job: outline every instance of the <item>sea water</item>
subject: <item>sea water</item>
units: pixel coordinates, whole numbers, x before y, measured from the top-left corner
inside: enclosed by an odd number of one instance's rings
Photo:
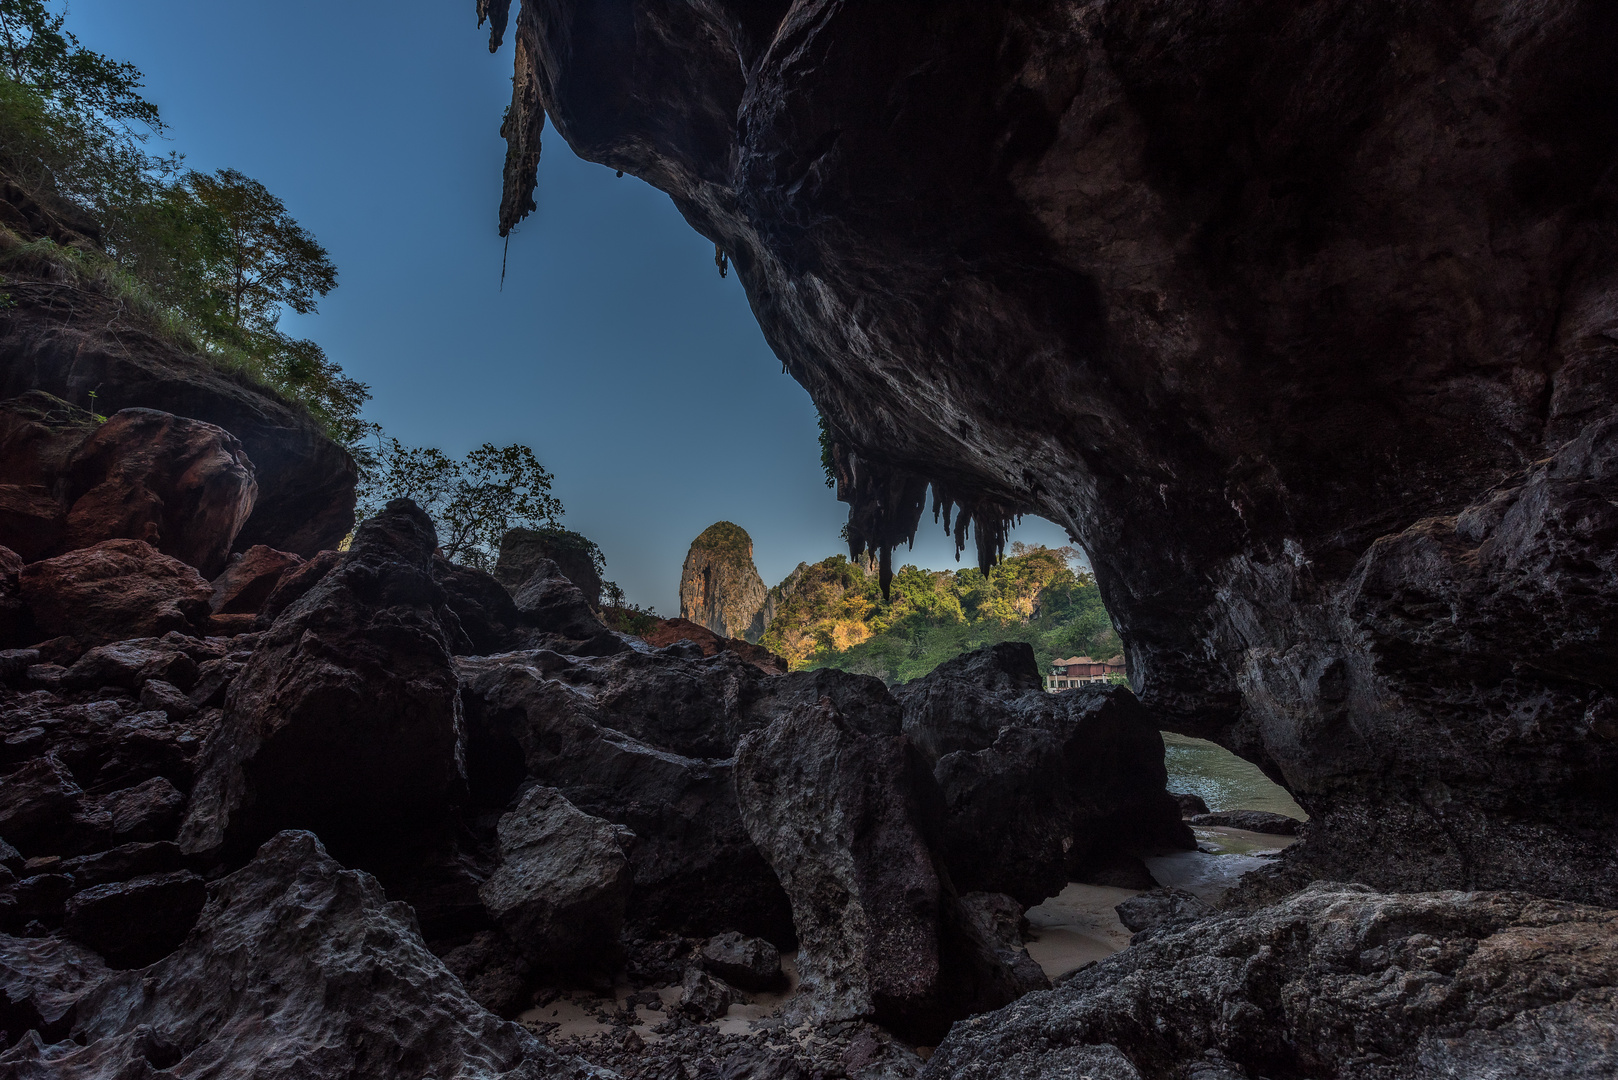
[[[1261,810],[1306,820],[1308,816],[1283,788],[1272,781],[1254,764],[1209,741],[1163,732],[1169,791],[1196,794],[1204,800],[1212,811]]]

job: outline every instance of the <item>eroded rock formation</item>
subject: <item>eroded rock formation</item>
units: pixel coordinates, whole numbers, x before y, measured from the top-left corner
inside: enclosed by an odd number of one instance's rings
[[[697,623],[723,638],[739,638],[756,642],[765,629],[764,614],[767,592],[752,559],[753,547],[750,536],[737,525],[722,521],[710,526],[693,541],[683,566],[680,584],[680,618]]]
[[[1235,1080],[1242,1077],[1328,1075],[1351,1080],[1446,1076],[1599,1077],[1618,1066],[1612,1011],[1618,999],[1618,913],[1510,894],[1438,893],[1391,896],[1360,887],[1320,883],[1257,913],[1160,924],[1135,944],[1046,994],[1030,995],[991,1017],[955,1029],[930,1061],[923,1077],[987,1080],[1078,1074],[1130,1080],[1160,1075]]]
[[[1011,516],[1032,511],[1064,525],[1087,549],[1144,703],[1171,728],[1216,739],[1279,777],[1313,818],[1305,853],[1317,871],[1391,887],[1524,887],[1571,898],[1618,902],[1618,766],[1613,409],[1618,400],[1618,172],[1618,12],[1592,0],[1198,5],[1159,0],[1051,0],[1035,4],[676,3],[525,0],[519,14],[502,232],[529,209],[545,115],[579,155],[654,183],[734,264],[769,343],[826,417],[853,547],[887,551],[915,532],[931,485],[935,514],[990,559]]]

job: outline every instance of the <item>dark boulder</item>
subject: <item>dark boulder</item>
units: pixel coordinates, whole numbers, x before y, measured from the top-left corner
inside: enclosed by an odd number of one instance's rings
[[[153,841],[173,838],[187,798],[164,776],[154,776],[131,787],[109,793],[87,804],[93,812],[106,814],[109,818],[112,842],[118,844]]]
[[[170,841],[125,843],[101,852],[64,860],[61,866],[62,872],[72,875],[76,887],[83,888],[126,880],[144,875],[170,873],[184,868],[184,856],[177,844]]]
[[[452,563],[440,556],[434,556],[434,577],[445,594],[445,606],[453,615],[458,633],[454,634],[453,650],[456,655],[486,655],[516,648],[523,644],[522,617],[506,588],[492,576],[479,570]]]
[[[481,1006],[506,1019],[513,1018],[531,1002],[530,989],[534,975],[533,968],[512,941],[496,929],[475,932],[466,942],[451,947],[441,954],[444,965],[462,984],[469,996]]]
[[[0,543],[18,552],[25,561],[35,561],[54,552],[66,528],[67,462],[98,426],[92,414],[46,393],[34,391],[0,402]]]
[[[774,870],[791,901],[803,990],[791,1005],[795,1015],[820,1023],[866,1017],[919,1040],[939,1036],[955,1019],[1009,1002],[1010,973],[963,931],[959,901],[929,841],[943,813],[942,798],[924,760],[903,736],[869,737],[848,726],[828,705],[795,708],[768,727],[745,736],[737,753],[735,782],[748,834]]]
[[[740,998],[736,991],[722,980],[714,977],[696,966],[690,966],[683,976],[677,1007],[679,1011],[691,1019],[701,1022],[716,1020],[725,1016],[730,1006]]]
[[[630,854],[634,885],[626,913],[630,923],[648,930],[704,936],[735,929],[785,945],[793,940],[788,902],[773,872],[751,843],[740,818],[729,760],[689,757],[638,740],[604,723],[667,729],[650,721],[667,711],[629,715],[630,700],[658,710],[679,709],[681,704],[630,692],[617,675],[641,669],[637,653],[607,658],[579,658],[541,651],[457,660],[468,732],[468,773],[474,803],[503,808],[527,776],[559,789],[581,811],[629,828],[637,837]],[[662,651],[664,665],[746,673],[753,670],[734,660],[671,657]],[[727,716],[725,698],[692,699],[721,721]],[[603,709],[598,690],[625,691],[614,707]],[[688,670],[684,675],[700,688],[709,676]]]
[[[263,634],[233,686],[225,715],[201,766],[180,842],[191,853],[250,845],[284,826],[310,826],[342,850],[359,851],[440,816],[464,783],[460,710],[448,644],[436,612],[444,597],[430,574],[436,539],[431,520],[412,503],[396,499],[382,514],[362,524],[346,557]]]
[[[19,938],[0,934],[0,1031],[0,1051],[13,1044],[29,1031],[38,1032],[49,1043],[67,1039],[74,1019],[74,1008],[78,998],[110,974],[102,957],[69,940],[56,937]]]
[[[528,579],[512,596],[522,624],[531,631],[525,636],[528,647],[542,648],[573,655],[604,656],[624,651],[629,647],[602,623],[579,588],[551,560],[540,560],[535,563]]]
[[[229,1075],[239,1070],[320,1080],[363,1076],[380,1080],[456,1076],[514,1080],[558,1074],[565,1065],[532,1035],[480,1008],[421,940],[408,907],[388,901],[375,880],[362,872],[342,869],[308,833],[283,833],[268,842],[248,865],[216,883],[196,925],[180,947],[151,967],[113,975],[78,998],[71,1041],[52,1043],[30,1036],[0,1057],[0,1069],[30,1075],[68,1073],[83,1080],[101,1080],[148,1075],[152,1064],[186,1073]]]
[[[213,614],[257,614],[285,574],[303,565],[304,560],[297,555],[260,544],[231,556],[223,571],[213,580],[210,610]]]
[[[923,1077],[978,1076],[1000,1078],[1057,1074],[1075,1052],[1110,1046],[1142,1076],[1208,1075],[1219,1076],[1332,1076],[1350,1080],[1442,1076],[1595,1077],[1610,1074],[1613,1064],[1612,1003],[1618,990],[1618,913],[1516,895],[1454,892],[1386,896],[1362,887],[1319,883],[1252,914],[1218,914],[1190,923],[1162,925],[1129,948],[1069,978],[1050,994],[1032,995],[996,1013],[956,1027],[929,1061]]]
[[[1050,988],[1050,983],[1039,964],[1028,954],[1023,941],[1024,907],[1012,897],[1001,893],[967,892],[960,897],[960,916],[968,934],[980,948],[992,956],[996,963],[981,965],[986,969],[1008,977],[1008,985],[1003,992],[1013,999],[1029,993]]]
[[[57,547],[65,552],[116,538],[144,540],[159,550],[213,577],[224,568],[233,544],[255,506],[258,489],[254,467],[240,443],[227,431],[214,425],[147,408],[124,408],[96,427],[67,463],[62,492],[67,509],[64,534]]]
[[[501,817],[498,828],[501,864],[478,891],[490,915],[531,964],[557,972],[612,971],[620,954],[619,939],[632,878],[617,828],[605,820],[583,813],[553,788],[535,786],[524,795],[514,811]]]
[[[783,982],[780,954],[776,947],[766,940],[750,937],[733,931],[710,938],[702,947],[699,955],[703,967],[723,981],[743,990],[756,992],[773,989]]]
[[[300,566],[286,570],[277,580],[276,586],[259,609],[258,624],[260,629],[266,628],[287,608],[300,599],[343,561],[344,552],[333,550],[323,550],[312,556]]]
[[[18,576],[20,592],[42,634],[67,635],[89,645],[195,629],[207,618],[211,587],[192,566],[161,553],[141,539],[115,539],[24,566]]]
[[[91,404],[90,391],[99,410],[153,409],[219,427],[235,438],[254,465],[259,494],[236,542],[241,549],[261,543],[307,557],[338,544],[352,527],[358,469],[352,459],[302,406],[286,400],[268,388],[222,370],[129,322],[127,306],[118,299],[79,289],[70,308],[54,302],[61,292],[27,279],[26,274],[11,291],[16,301],[0,327],[0,393],[8,397],[35,390],[81,406]]]
[[[143,967],[171,953],[190,932],[208,896],[204,880],[188,870],[152,874],[88,888],[74,894],[66,903],[64,929],[69,936],[99,952],[116,969]]]
[[[1068,880],[1091,880],[1100,868],[1144,852],[1191,849],[1196,845],[1175,798],[1167,792],[1162,738],[1150,716],[1126,686],[1085,687],[1054,695],[1016,683],[1038,677],[1030,651],[1025,647],[980,650],[957,659],[900,690],[906,732],[919,746],[946,749],[933,767],[948,808],[942,843],[956,886],[967,891],[1004,892],[1031,906],[1059,893]]]
[[[31,614],[20,592],[19,574],[25,563],[21,556],[9,548],[0,546],[0,647],[7,650],[37,641],[38,637]]]
[[[1213,813],[1201,813],[1188,818],[1189,825],[1225,827],[1282,836],[1297,836],[1303,824],[1295,818],[1264,811],[1238,810]]]
[[[578,587],[586,602],[593,608],[600,607],[602,582],[595,564],[595,545],[579,533],[557,528],[538,529],[517,528],[509,530],[502,536],[493,576],[505,588],[514,593],[521,589],[543,561],[553,562],[562,575]]]
[[[1175,922],[1199,919],[1213,913],[1213,907],[1198,897],[1181,889],[1170,887],[1144,893],[1126,900],[1115,906],[1115,911],[1121,923],[1133,933],[1142,931]]]
[[[1206,802],[1198,795],[1190,793],[1169,792],[1180,806],[1182,818],[1187,819],[1200,814],[1206,814],[1210,812]]]
[[[0,833],[27,855],[72,855],[104,846],[111,833],[110,816],[90,811],[85,805],[84,793],[71,772],[53,752],[29,761],[0,778]]]
[[[198,670],[197,651],[185,647],[194,639],[172,632],[174,636],[136,638],[91,648],[83,653],[70,667],[63,679],[63,685],[70,689],[91,689],[112,685],[138,693],[150,679],[158,679],[180,688],[190,688],[195,682]]]

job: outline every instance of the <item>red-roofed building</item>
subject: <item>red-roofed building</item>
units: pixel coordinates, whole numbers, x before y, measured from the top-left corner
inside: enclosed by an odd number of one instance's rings
[[[1086,656],[1054,660],[1050,672],[1044,679],[1045,689],[1053,693],[1080,686],[1094,684],[1104,684],[1114,679],[1108,677],[1123,676],[1127,674],[1124,657],[1120,655],[1106,660],[1095,660]]]

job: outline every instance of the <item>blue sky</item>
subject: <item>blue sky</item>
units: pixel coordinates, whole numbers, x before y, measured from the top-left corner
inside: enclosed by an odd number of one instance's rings
[[[88,47],[138,64],[171,132],[154,150],[183,152],[194,168],[235,167],[267,184],[330,251],[341,277],[317,315],[284,320],[284,329],[313,339],[375,394],[366,414],[402,441],[460,454],[484,441],[528,443],[553,473],[569,526],[596,540],[630,599],[676,615],[679,572],[690,540],[715,520],[732,520],[752,534],[760,574],[772,585],[799,563],[837,553],[845,509],[822,483],[813,406],[765,344],[735,276],[719,279],[708,243],[685,224],[666,196],[638,180],[580,160],[548,128],[534,214],[512,235],[503,292],[500,286],[502,243],[495,228],[504,146],[497,129],[510,89],[511,46],[491,57],[470,0],[71,0],[68,25]],[[914,550],[894,559],[940,568],[957,566],[942,530],[927,529]],[[1032,543],[1066,543],[1062,529],[1028,518],[1012,537]]]

